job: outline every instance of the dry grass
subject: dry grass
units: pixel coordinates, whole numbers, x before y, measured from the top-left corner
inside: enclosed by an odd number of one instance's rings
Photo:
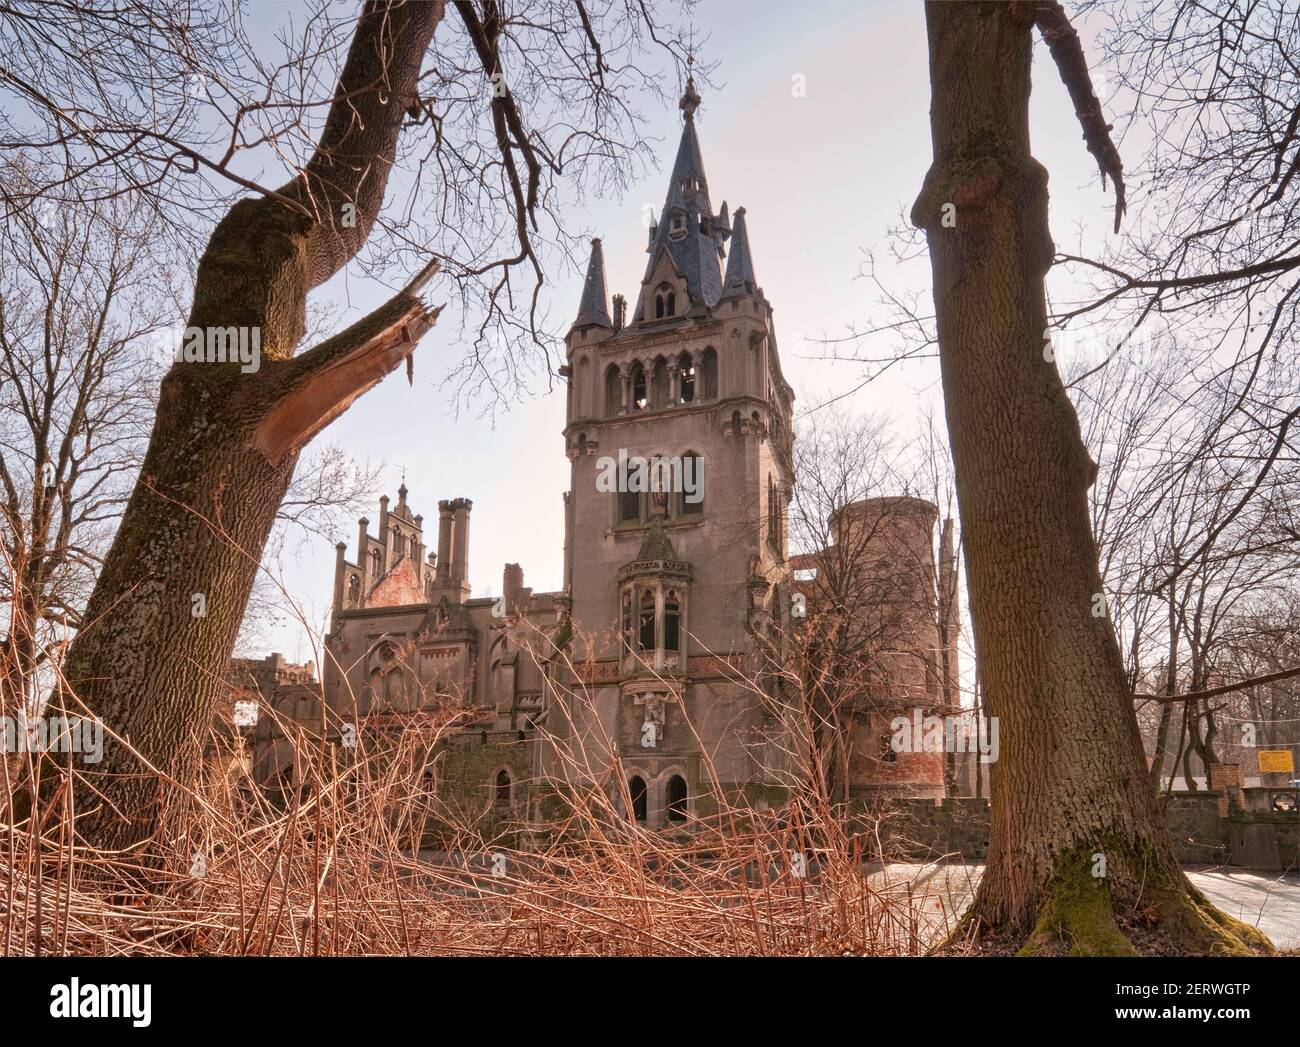
[[[876,887],[861,866],[865,842],[801,797],[778,812],[734,808],[671,833],[655,833],[616,814],[617,803],[598,790],[574,797],[567,819],[544,834],[515,836],[527,845],[508,847],[440,819],[417,770],[446,722],[404,732],[394,739],[372,738],[345,764],[337,747],[299,740],[304,789],[281,804],[215,770],[162,820],[169,836],[138,855],[101,853],[74,845],[62,789],[29,822],[0,824],[0,947],[4,954],[143,955],[634,955],[917,955],[945,921],[932,902],[897,887]],[[7,759],[8,784],[21,788],[37,763],[24,754]],[[440,852],[419,849],[429,819],[436,819],[448,842]]]
[[[229,722],[215,725],[203,773],[193,786],[169,782],[161,833],[135,852],[109,854],[78,842],[72,800],[89,790],[76,754],[51,759],[20,751],[0,757],[0,955],[916,955],[950,926],[950,913],[906,884],[880,884],[866,873],[863,860],[882,857],[871,823],[846,824],[807,767],[791,778],[792,798],[777,811],[720,802],[714,814],[664,832],[652,832],[623,814],[630,806],[623,769],[556,745],[569,762],[562,780],[541,783],[564,794],[566,815],[543,828],[521,821],[489,840],[478,831],[480,812],[455,809],[427,790],[430,757],[465,715],[453,702],[447,712],[417,715],[399,732],[362,731],[358,747],[349,750],[289,722],[278,725],[293,742],[300,787],[283,796],[255,787],[239,751],[244,742]],[[0,670],[0,716],[18,716],[21,696],[12,664]],[[562,696],[571,706],[591,698],[579,690]],[[27,798],[32,814],[20,817],[14,798]],[[62,679],[57,684],[69,709],[76,705]],[[436,828],[440,850],[423,849]],[[538,632],[536,649],[554,656]]]

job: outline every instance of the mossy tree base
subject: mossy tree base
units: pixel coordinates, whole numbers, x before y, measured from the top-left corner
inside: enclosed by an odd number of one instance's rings
[[[1028,930],[1008,919],[999,920],[982,888],[953,933],[936,951],[950,954],[969,950],[1013,953],[1018,956],[1273,955],[1276,949],[1261,931],[1220,911],[1179,872],[1172,876],[1156,876],[1139,886],[1092,875],[1088,847],[1064,857],[1040,895]]]

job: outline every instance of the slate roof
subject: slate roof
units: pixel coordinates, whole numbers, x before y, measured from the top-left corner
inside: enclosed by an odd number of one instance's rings
[[[738,290],[752,294],[757,292],[757,283],[754,272],[752,255],[748,239],[745,207],[739,207],[736,212],[734,221],[724,284],[727,291]]]
[[[659,520],[655,519],[652,523],[642,544],[634,563],[640,563],[665,560],[674,561],[678,559],[673,545]]]
[[[573,327],[588,326],[599,326],[612,329],[612,322],[609,313],[605,270],[601,240],[597,238],[592,240],[592,249],[578,314]]]
[[[677,269],[686,279],[691,306],[714,307],[722,294],[720,259],[723,255],[722,243],[728,235],[725,203],[722,214],[715,216],[710,202],[701,149],[694,123],[694,112],[699,103],[693,79],[689,79],[681,105],[685,118],[682,134],[655,236],[648,249],[650,256],[644,280],[649,279],[663,251],[667,251]],[[685,235],[672,237],[674,215],[684,217]],[[638,299],[635,316],[644,320],[644,287]]]
[[[725,200],[717,214],[713,212],[694,115],[700,101],[693,79],[689,77],[680,104],[685,120],[665,199],[657,223],[652,216],[647,249],[649,259],[630,323],[646,321],[647,284],[666,252],[675,271],[686,282],[689,302],[674,315],[681,317],[713,309],[726,293],[758,293],[743,208],[736,210],[734,224]],[[613,329],[607,302],[606,278],[601,241],[595,238],[575,327],[595,326]],[[733,240],[724,278],[721,262],[728,255],[723,243]],[[681,227],[674,237],[673,218],[681,219]]]

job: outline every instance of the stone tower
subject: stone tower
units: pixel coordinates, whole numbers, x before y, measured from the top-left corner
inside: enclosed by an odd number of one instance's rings
[[[786,508],[793,491],[792,391],[782,375],[771,306],[757,283],[744,209],[714,211],[695,125],[699,97],[690,79],[681,102],[684,124],[661,215],[649,228],[647,267],[630,314],[624,296],[615,295],[610,309],[601,241],[595,239],[577,317],[567,338],[568,407],[564,433],[572,478],[566,498],[565,585],[572,598],[577,698],[551,714],[549,726],[576,760],[549,753],[543,760],[548,776],[608,784],[624,774],[635,815],[655,828],[713,808],[706,754],[725,791],[760,801],[787,779],[780,763],[779,725],[755,689],[738,678],[757,665],[756,651],[789,613]]]

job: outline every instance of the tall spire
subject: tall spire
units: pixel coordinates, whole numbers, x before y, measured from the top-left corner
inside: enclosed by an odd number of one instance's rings
[[[594,238],[592,242],[591,254],[578,314],[573,327],[594,326],[613,328],[609,313],[602,245],[600,238]]]
[[[748,239],[745,207],[737,208],[732,225],[732,234],[724,284],[726,292],[737,291],[753,294],[757,292],[757,284],[754,272],[752,255]]]
[[[680,107],[684,117],[682,132],[663,208],[648,251],[650,256],[644,281],[651,277],[663,253],[668,252],[675,269],[686,281],[691,308],[711,309],[722,295],[722,276],[719,260],[728,231],[720,226],[711,206],[701,150],[693,118],[701,102],[692,76],[688,76]],[[646,318],[644,285],[634,314],[638,320]]]

